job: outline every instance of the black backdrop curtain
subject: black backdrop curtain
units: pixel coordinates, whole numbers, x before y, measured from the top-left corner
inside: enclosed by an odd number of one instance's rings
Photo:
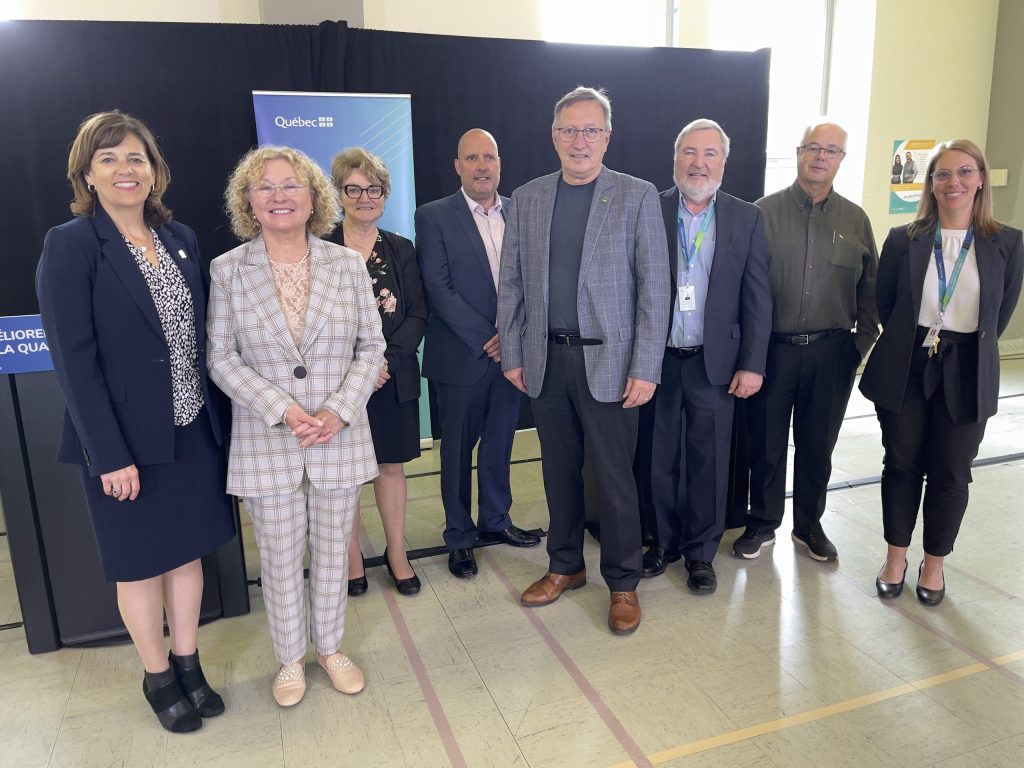
[[[681,126],[700,116],[718,120],[734,142],[722,188],[749,201],[763,194],[768,95],[769,52],[739,53],[688,49],[600,47],[350,29],[338,21],[309,26],[20,21],[0,24],[0,164],[4,179],[0,196],[0,316],[37,313],[33,279],[43,238],[49,228],[69,219],[70,186],[65,179],[67,152],[81,119],[94,112],[117,108],[143,118],[155,132],[172,171],[172,184],[165,198],[178,219],[196,229],[206,260],[236,245],[222,211],[222,191],[230,169],[255,142],[251,90],[411,93],[417,200],[420,204],[454,192],[459,184],[452,163],[459,134],[472,127],[485,127],[497,137],[503,166],[502,191],[507,194],[522,183],[558,167],[549,132],[554,101],[577,84],[607,87],[613,106],[613,137],[605,161],[609,167],[645,178],[664,189],[672,184],[672,142]]]

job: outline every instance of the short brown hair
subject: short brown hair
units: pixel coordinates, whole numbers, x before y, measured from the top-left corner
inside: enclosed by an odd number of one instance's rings
[[[73,215],[92,215],[98,202],[95,193],[91,191],[85,177],[95,153],[99,150],[118,146],[129,135],[135,135],[144,146],[154,173],[154,185],[144,204],[144,220],[148,226],[155,227],[171,221],[172,213],[162,202],[162,197],[170,182],[170,172],[151,131],[141,120],[117,110],[92,114],[82,122],[69,152],[67,177],[75,194],[70,206]]]
[[[229,217],[233,233],[241,240],[251,240],[260,235],[260,228],[255,218],[247,193],[250,187],[258,182],[267,162],[276,159],[283,159],[291,164],[298,178],[309,185],[312,196],[312,212],[306,228],[315,236],[321,237],[331,232],[340,218],[340,206],[337,193],[324,171],[306,154],[292,147],[280,146],[263,146],[251,150],[241,158],[229,178],[225,192],[225,210]]]
[[[911,237],[923,232],[933,232],[938,222],[938,209],[934,194],[934,187],[931,175],[939,159],[946,151],[959,151],[971,156],[977,166],[980,176],[981,188],[976,192],[973,203],[971,221],[977,237],[989,238],[996,234],[1002,225],[994,218],[991,187],[987,182],[987,164],[984,154],[978,145],[967,139],[958,139],[941,143],[931,156],[927,169],[922,193],[915,219],[908,226],[908,233]]]
[[[385,198],[389,195],[391,190],[390,177],[386,164],[379,156],[362,147],[351,147],[337,154],[332,160],[331,171],[334,187],[341,193],[343,184],[353,171],[360,170],[372,183],[383,187]]]

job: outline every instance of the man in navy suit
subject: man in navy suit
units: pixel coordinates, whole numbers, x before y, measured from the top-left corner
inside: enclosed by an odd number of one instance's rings
[[[715,121],[699,118],[682,129],[675,142],[674,186],[661,194],[662,210],[668,237],[672,293],[671,322],[655,406],[652,470],[652,493],[657,522],[656,543],[644,554],[644,576],[660,575],[670,562],[684,558],[691,591],[710,595],[718,586],[712,563],[724,531],[732,425],[736,398],[748,398],[761,388],[772,320],[768,248],[759,209],[719,190],[730,145],[729,138]]]
[[[446,518],[444,538],[449,554],[449,570],[458,577],[469,578],[478,573],[473,551],[476,540],[501,540],[513,546],[529,547],[539,544],[540,538],[513,525],[508,513],[511,504],[510,473],[511,450],[522,394],[501,374],[499,341],[496,326],[498,264],[504,235],[506,198],[497,195],[501,163],[494,137],[482,129],[471,129],[460,138],[455,166],[463,184],[455,194],[421,206],[415,213],[416,246],[429,312],[423,355],[423,375],[434,383],[441,420],[441,492]],[[472,452],[478,441],[478,524],[474,524],[471,512]]]

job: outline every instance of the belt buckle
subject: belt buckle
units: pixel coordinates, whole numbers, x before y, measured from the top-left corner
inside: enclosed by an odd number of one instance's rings
[[[796,345],[804,346],[810,344],[810,334],[800,334],[792,337],[792,342]]]

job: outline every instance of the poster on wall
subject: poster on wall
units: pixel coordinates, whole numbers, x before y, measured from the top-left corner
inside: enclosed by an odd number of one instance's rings
[[[411,115],[411,96],[407,94],[382,94],[252,91],[258,145],[285,145],[301,150],[321,166],[329,177],[333,157],[344,149],[357,146],[370,150],[382,159],[388,170],[391,186],[384,212],[378,223],[380,229],[392,231],[414,241],[415,193]],[[421,438],[430,438],[431,431],[426,380],[421,378],[419,423]]]
[[[341,150],[351,147],[364,147],[382,158],[389,172],[392,187],[379,227],[414,239],[413,224],[415,200],[411,114],[411,97],[406,94],[373,94],[252,91],[258,141],[259,145],[286,145],[303,151],[321,166],[330,177],[331,160]]]
[[[905,139],[893,141],[893,157],[890,184],[890,195],[889,214],[916,212],[924,186],[924,177],[931,153],[937,143],[934,139]]]

